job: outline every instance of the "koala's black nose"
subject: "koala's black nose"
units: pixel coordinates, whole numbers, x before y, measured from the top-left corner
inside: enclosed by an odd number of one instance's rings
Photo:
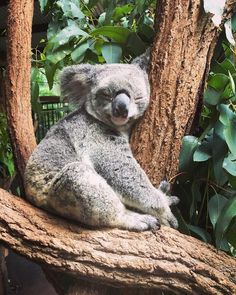
[[[112,102],[112,113],[114,117],[122,117],[126,118],[128,115],[129,110],[130,98],[126,93],[119,93]]]

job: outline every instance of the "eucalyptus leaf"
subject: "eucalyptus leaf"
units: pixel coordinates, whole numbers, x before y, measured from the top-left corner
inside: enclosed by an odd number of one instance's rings
[[[80,28],[76,23],[73,23],[73,24],[66,27],[62,30],[56,35],[51,42],[53,43],[53,50],[57,49],[58,47],[63,45],[69,42],[69,41],[72,37],[85,36],[89,36],[88,33],[87,33],[81,29]]]
[[[102,55],[107,63],[119,63],[122,55],[122,49],[118,44],[112,43],[105,43],[107,44],[103,44],[101,49]]]
[[[128,38],[127,43],[126,45],[129,50],[137,56],[138,56],[145,52],[146,48],[145,44],[137,34],[137,33],[134,32],[130,34]]]
[[[225,88],[229,81],[229,77],[226,75],[222,73],[216,73],[218,74],[211,75],[208,81],[208,86],[210,86],[216,90],[223,90]]]
[[[232,197],[234,198],[229,199],[222,210],[218,219],[216,223],[216,228],[215,232],[216,240],[216,245],[219,249],[220,248],[221,242],[229,226],[233,219],[236,215],[236,197]]]
[[[87,50],[89,47],[89,46],[88,42],[86,42],[79,45],[79,46],[74,49],[71,53],[71,57],[74,62],[81,62],[83,59]]]
[[[102,27],[101,27],[92,31],[91,34],[93,36],[100,36],[98,35],[104,36],[110,38],[114,41],[118,42],[119,43],[124,43],[128,40],[127,39],[131,32],[129,29],[121,27],[115,26],[104,26]]]
[[[215,194],[214,197],[213,195],[209,201],[208,206],[209,217],[211,222],[213,226],[214,229],[216,224],[216,223],[221,213],[223,208],[227,202],[228,200],[226,197],[220,194]]]
[[[198,146],[193,155],[193,161],[196,162],[201,162],[206,161],[212,157],[212,139],[211,137],[211,141],[203,141],[200,146]]]
[[[191,166],[193,162],[193,154],[197,147],[198,147],[199,143],[198,139],[196,137],[189,135],[188,136],[184,136],[182,141],[182,145],[180,153],[179,162],[179,169],[180,171],[184,171],[188,170]]]
[[[236,155],[232,155],[230,152],[229,155],[225,158],[223,163],[223,167],[227,172],[233,176],[236,176]]]
[[[209,233],[204,229],[197,226],[189,225],[188,226],[189,230],[199,237],[205,242],[207,243],[211,243],[211,237]]]
[[[228,179],[228,176],[226,172],[223,168],[223,163],[224,159],[228,152],[228,147],[225,141],[224,130],[224,125],[218,120],[216,121],[213,133],[213,147],[212,152],[213,158],[212,156],[213,168],[214,174],[216,182],[219,185],[224,185]]]
[[[222,123],[226,126],[229,126],[231,122],[231,120],[234,118],[235,114],[231,111],[233,110],[230,110],[229,106],[224,104],[220,104],[218,107],[219,113],[220,111],[220,116],[219,118]]]
[[[235,95],[235,83],[233,78],[230,72],[231,71],[228,72],[230,81],[231,89],[234,95]]]
[[[208,86],[204,93],[204,102],[210,105],[218,105],[216,104],[220,103],[221,97],[221,92],[216,90],[213,88]]]
[[[224,125],[224,135],[228,146],[232,154],[236,155],[236,114],[226,105],[222,104],[218,106],[218,108],[220,112],[220,120]]]
[[[40,8],[40,9],[42,13],[45,11],[45,7],[46,8],[48,4],[48,0],[39,0]]]

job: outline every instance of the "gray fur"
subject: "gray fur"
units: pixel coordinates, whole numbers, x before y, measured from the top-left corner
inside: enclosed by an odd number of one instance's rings
[[[146,73],[136,65],[113,64],[109,65],[79,65],[65,68],[61,76],[61,94],[76,105],[78,109],[64,118],[51,128],[47,135],[39,144],[28,161],[25,174],[25,185],[28,198],[31,202],[40,207],[91,226],[115,227],[132,230],[141,231],[157,227],[159,223],[177,227],[177,222],[170,209],[170,205],[176,203],[177,198],[165,195],[168,185],[162,185],[159,190],[152,186],[148,178],[133,156],[129,145],[128,134],[133,124],[144,112],[148,105],[149,99],[149,85]],[[128,109],[128,116],[116,117],[111,104],[115,101],[117,106],[121,105]]]

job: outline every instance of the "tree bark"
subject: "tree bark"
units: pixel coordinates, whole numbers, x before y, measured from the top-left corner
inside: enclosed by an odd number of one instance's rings
[[[8,39],[7,46],[7,60],[6,83],[6,104],[9,130],[16,166],[21,176],[23,175],[26,163],[29,157],[36,145],[31,115],[30,92],[30,79],[31,57],[31,40],[33,9],[33,0],[10,0],[8,9],[7,32]]]
[[[169,290],[177,294],[236,294],[236,260],[206,244],[192,237],[184,235],[170,228],[164,227],[160,231],[138,233],[119,230],[88,230],[49,214],[32,206],[20,198],[11,195],[5,191],[0,189],[0,241],[7,245],[17,252],[31,259],[49,266],[53,269],[59,270],[77,278],[88,279],[95,283],[100,283],[123,288],[128,287]]]
[[[161,0],[157,2],[156,25],[156,35],[152,49],[149,78],[151,86],[151,99],[150,106],[143,119],[136,127],[132,135],[131,142],[133,152],[138,161],[148,175],[154,185],[158,185],[163,178],[171,179],[178,173],[178,161],[181,144],[183,136],[190,130],[196,111],[198,105],[204,89],[205,79],[208,72],[210,63],[220,30],[211,22],[211,16],[204,13],[203,8],[202,1],[198,0],[194,1],[190,0]],[[235,7],[235,1],[227,1],[226,11],[229,12]],[[229,15],[226,13],[224,19]]]

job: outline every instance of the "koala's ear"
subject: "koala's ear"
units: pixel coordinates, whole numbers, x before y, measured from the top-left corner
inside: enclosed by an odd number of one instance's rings
[[[79,106],[83,105],[86,100],[88,92],[90,91],[93,80],[92,82],[94,75],[91,74],[96,72],[93,69],[95,66],[88,64],[82,64],[80,65],[76,65],[68,67],[67,67],[62,71],[60,79],[61,96],[65,99],[65,101],[71,102],[76,105]]]
[[[149,69],[149,65],[151,49],[150,46],[143,54],[135,58],[132,62],[132,64],[138,65],[141,69],[147,72]]]

